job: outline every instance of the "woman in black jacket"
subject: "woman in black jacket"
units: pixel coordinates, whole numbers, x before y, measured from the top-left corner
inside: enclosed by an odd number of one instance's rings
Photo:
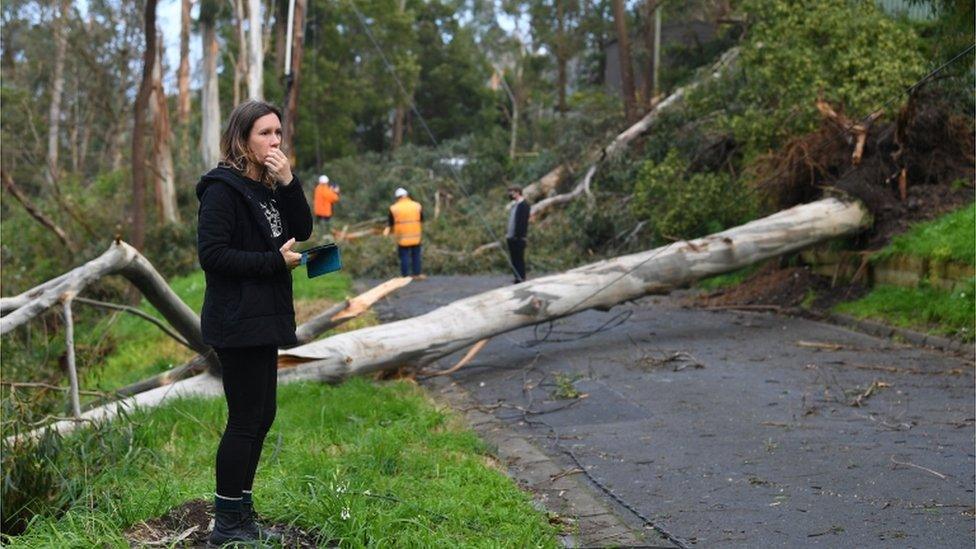
[[[291,272],[300,262],[300,254],[291,250],[296,241],[308,240],[312,229],[312,215],[298,179],[293,177],[287,157],[281,150],[281,116],[277,108],[264,102],[248,101],[234,108],[221,141],[222,159],[218,166],[202,177],[195,190],[200,201],[198,220],[198,256],[206,278],[206,291],[201,316],[203,340],[215,349],[222,366],[223,385],[228,407],[228,420],[216,456],[215,524],[209,540],[212,544],[265,539],[273,542],[276,535],[257,526],[251,498],[252,484],[265,437],[276,416],[277,347],[296,344]]]

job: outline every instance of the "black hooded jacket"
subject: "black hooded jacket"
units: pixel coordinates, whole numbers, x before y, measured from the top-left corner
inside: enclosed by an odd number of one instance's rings
[[[300,183],[296,177],[289,186],[280,186],[273,191],[227,167],[217,167],[203,176],[195,188],[200,204],[198,215],[198,257],[206,278],[206,290],[201,316],[202,335],[205,342],[214,347],[245,347],[263,345],[286,346],[296,344],[291,274],[279,249],[288,239],[307,240],[312,232],[312,216]]]

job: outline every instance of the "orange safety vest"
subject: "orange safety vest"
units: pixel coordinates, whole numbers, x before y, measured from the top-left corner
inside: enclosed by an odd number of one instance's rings
[[[421,244],[421,237],[422,229],[421,216],[422,206],[417,202],[412,200],[408,197],[402,197],[390,207],[390,211],[393,217],[394,221],[393,233],[399,246],[415,246]]]
[[[314,215],[321,217],[331,217],[333,214],[333,204],[340,200],[339,196],[331,186],[327,184],[319,184],[315,186],[314,197]]]

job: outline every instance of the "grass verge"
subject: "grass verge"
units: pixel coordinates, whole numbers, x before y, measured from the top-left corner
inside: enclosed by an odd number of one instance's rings
[[[874,319],[898,326],[914,329],[934,334],[957,338],[967,341],[974,341],[974,325],[976,321],[974,293],[976,289],[976,279],[972,279],[965,289],[950,292],[930,287],[906,288],[890,286],[877,286],[866,296],[858,300],[837,305],[835,311],[863,319]]]
[[[256,507],[269,519],[301,526],[345,547],[391,546],[428,547],[556,547],[555,531],[544,515],[532,507],[529,497],[492,465],[485,446],[471,431],[459,428],[454,415],[430,404],[417,387],[403,382],[379,384],[357,378],[337,387],[306,383],[280,387],[278,417],[267,439],[255,486]],[[73,487],[71,499],[60,502],[63,514],[36,516],[22,535],[2,540],[8,547],[129,547],[123,533],[128,526],[159,515],[189,499],[213,497],[213,458],[226,413],[221,399],[190,399],[177,401],[156,410],[138,412],[116,424],[106,439],[96,443],[89,437],[73,437],[63,442],[65,448],[46,457],[64,477],[59,480]]]
[[[973,241],[976,236],[976,202],[956,211],[931,221],[914,225],[908,231],[893,238],[890,244],[871,258],[875,261],[892,256],[905,255],[939,261],[954,261],[976,266],[976,246]]]

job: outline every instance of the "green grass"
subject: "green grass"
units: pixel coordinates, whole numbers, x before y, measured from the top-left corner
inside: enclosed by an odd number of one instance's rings
[[[750,265],[738,270],[727,273],[706,278],[699,281],[694,285],[697,287],[706,290],[711,291],[734,286],[740,284],[757,271],[761,267],[762,263]]]
[[[270,520],[293,523],[339,542],[345,547],[386,546],[425,547],[556,547],[555,530],[507,476],[490,466],[485,445],[470,431],[459,428],[455,416],[432,405],[415,386],[399,382],[380,385],[356,378],[338,387],[306,383],[280,387],[278,417],[267,439],[255,486],[256,508]],[[54,453],[52,468],[71,460],[72,466],[59,472],[62,481],[75,488],[72,499],[61,503],[68,510],[58,517],[37,516],[23,535],[3,540],[8,547],[128,547],[122,532],[139,521],[160,515],[189,499],[213,497],[213,456],[225,419],[225,405],[221,399],[179,400],[156,410],[139,412],[114,424],[103,441],[75,437],[64,442],[74,450]]]
[[[952,213],[929,222],[917,224],[904,233],[895,237],[887,247],[873,256],[873,260],[902,255],[942,261],[954,261],[976,266],[976,202]]]
[[[976,279],[972,279],[965,289],[953,292],[928,287],[912,288],[904,288],[891,286],[877,286],[865,297],[855,301],[836,305],[835,311],[859,318],[875,319],[898,326],[910,328],[940,335],[954,337],[973,342],[976,305],[974,294],[976,290]]]
[[[194,354],[164,334],[149,322],[126,313],[120,313],[112,326],[107,325],[111,316],[107,316],[93,328],[88,330],[79,329],[78,343],[82,345],[95,345],[106,331],[116,344],[110,355],[106,356],[98,367],[85,368],[81,387],[105,391],[109,391],[151,376],[183,363]],[[300,269],[293,273],[294,294],[296,301],[322,299],[337,301],[345,298],[350,290],[351,280],[346,274],[334,274],[309,280]],[[205,286],[203,271],[197,272],[168,281],[174,292],[198,314],[202,306]],[[139,308],[161,319],[161,315],[144,299]]]

